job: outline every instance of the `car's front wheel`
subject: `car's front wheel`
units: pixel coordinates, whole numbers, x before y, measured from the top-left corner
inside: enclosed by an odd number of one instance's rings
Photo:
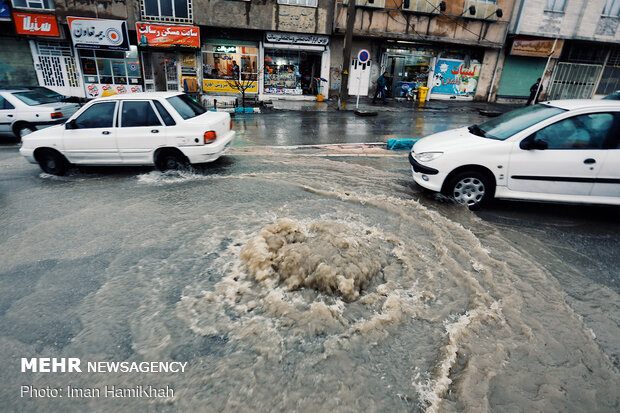
[[[445,190],[445,195],[452,197],[458,203],[467,205],[472,210],[478,209],[493,197],[494,187],[492,181],[483,173],[476,171],[466,171],[458,174],[451,178]]]
[[[59,153],[53,150],[43,150],[34,155],[39,164],[41,169],[45,172],[50,174],[57,175],[64,175],[69,167],[69,164],[65,158]]]

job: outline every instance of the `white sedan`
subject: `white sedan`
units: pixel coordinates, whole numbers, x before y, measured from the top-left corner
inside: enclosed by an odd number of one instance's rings
[[[414,180],[419,185],[430,190],[442,193],[474,209],[493,198],[561,202],[620,205],[620,102],[611,100],[566,100],[547,102],[514,110],[481,124],[443,132],[426,137],[416,142],[409,155]]]
[[[30,163],[38,163],[45,172],[59,175],[64,174],[70,164],[97,165],[155,165],[159,170],[174,169],[191,164],[211,162],[223,155],[233,141],[235,134],[231,129],[232,124],[229,113],[208,112],[188,95],[177,92],[154,92],[117,95],[93,100],[72,116],[65,124],[32,133],[24,138],[20,152]]]

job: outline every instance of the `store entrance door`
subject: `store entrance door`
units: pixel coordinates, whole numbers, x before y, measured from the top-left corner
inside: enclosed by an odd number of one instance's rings
[[[421,86],[428,86],[428,79],[430,63],[432,58],[431,56],[395,56],[388,56],[386,69],[390,75],[392,81],[388,88],[390,97],[406,97],[409,91],[417,90]]]
[[[145,91],[180,91],[180,86],[178,68],[178,60],[176,52],[142,52],[144,72],[145,86]]]

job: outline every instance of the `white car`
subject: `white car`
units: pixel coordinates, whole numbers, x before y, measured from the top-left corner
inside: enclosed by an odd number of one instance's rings
[[[424,138],[415,143],[409,155],[414,180],[421,186],[448,196],[475,209],[493,197],[497,198],[541,201],[620,205],[620,102],[611,100],[567,100],[547,102],[522,108],[506,113],[481,124],[438,133]]]
[[[191,164],[211,162],[223,155],[233,141],[235,134],[231,129],[232,124],[229,113],[208,112],[188,95],[177,92],[153,92],[117,95],[93,100],[76,113],[64,124],[33,133],[24,138],[20,152],[30,163],[38,163],[46,173],[63,175],[70,164],[95,165],[155,165],[159,170],[174,169]]]
[[[80,105],[75,103],[70,103],[60,102],[56,99],[31,90],[8,90],[2,89],[0,92],[0,134],[14,134],[16,137],[21,138],[39,129],[56,124],[63,123],[79,109]]]

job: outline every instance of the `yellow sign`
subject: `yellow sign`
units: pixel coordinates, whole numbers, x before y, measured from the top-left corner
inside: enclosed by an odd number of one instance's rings
[[[216,92],[237,93],[241,92],[235,88],[232,81],[228,81],[219,79],[203,79],[203,91],[208,92]],[[248,93],[257,93],[257,82],[253,81],[245,91]],[[244,81],[240,81],[245,84],[250,81]]]

